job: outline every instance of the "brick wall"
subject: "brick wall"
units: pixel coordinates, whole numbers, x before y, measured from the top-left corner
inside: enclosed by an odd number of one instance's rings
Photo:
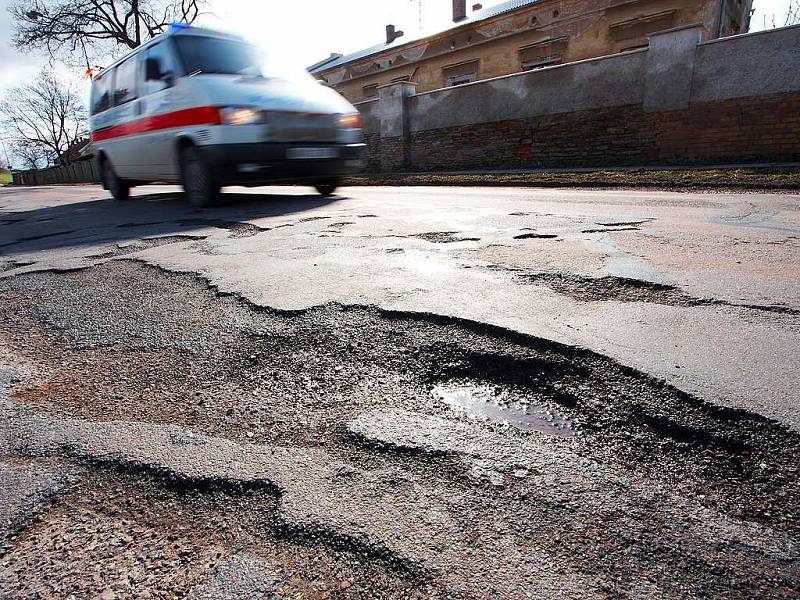
[[[794,161],[800,160],[800,93],[793,93],[692,104],[686,111],[672,111],[650,115],[653,127],[656,132],[656,160],[680,162],[707,162]]]
[[[420,171],[587,166],[642,165],[664,163],[687,163],[781,161],[800,160],[800,94],[779,94],[772,96],[693,104],[687,110],[647,113],[638,105],[494,122],[422,131],[411,136],[411,168]]]
[[[370,169],[384,171],[413,170],[418,171],[588,166],[800,161],[800,53],[800,26],[699,44],[699,34],[690,27],[657,35],[646,50],[420,94],[413,93],[413,84],[402,83],[404,93],[386,90],[380,101],[365,106]]]
[[[366,132],[364,136],[364,142],[366,143],[367,147],[366,167],[369,172],[381,172],[381,141],[380,134],[375,131],[371,132]]]

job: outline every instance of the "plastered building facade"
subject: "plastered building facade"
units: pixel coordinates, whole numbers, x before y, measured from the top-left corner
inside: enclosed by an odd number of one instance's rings
[[[752,0],[515,0],[484,8],[480,5],[468,6],[465,0],[453,0],[453,25],[448,29],[424,38],[409,39],[391,25],[386,27],[386,38],[384,43],[347,56],[333,55],[309,68],[312,74],[340,92],[354,103],[378,97],[380,86],[401,81],[414,81],[418,93],[554,65],[645,48],[652,33],[695,24],[700,25],[703,41],[745,32],[749,27]]]

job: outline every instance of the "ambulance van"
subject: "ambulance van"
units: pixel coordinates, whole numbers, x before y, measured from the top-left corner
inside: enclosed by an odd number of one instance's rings
[[[182,183],[188,201],[198,206],[213,205],[223,186],[294,182],[312,185],[322,195],[332,195],[342,176],[363,170],[365,153],[359,112],[335,91],[319,83],[302,69],[288,70],[273,62],[256,47],[235,36],[187,26],[174,26],[107,68],[93,78],[90,105],[90,130],[103,185],[118,200],[127,200],[132,186],[155,182]]]

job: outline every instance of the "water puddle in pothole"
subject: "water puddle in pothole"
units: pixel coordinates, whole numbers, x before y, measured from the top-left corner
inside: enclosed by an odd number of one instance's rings
[[[538,403],[534,400],[521,399],[513,396],[501,388],[489,386],[458,384],[441,384],[434,387],[432,391],[433,396],[453,410],[466,416],[471,419],[506,425],[525,432],[534,431],[561,437],[573,437],[578,433],[573,425],[565,416]]]

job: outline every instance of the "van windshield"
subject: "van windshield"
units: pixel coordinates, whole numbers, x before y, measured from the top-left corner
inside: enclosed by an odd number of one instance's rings
[[[197,36],[178,36],[176,40],[179,55],[188,74],[221,74],[263,76],[261,63],[263,58],[255,47],[239,42],[211,37]]]
[[[295,84],[318,86],[316,80],[303,68],[283,58],[280,52],[268,52],[250,43],[205,36],[187,35],[175,37],[178,53],[184,66],[186,75],[212,74],[239,75],[246,77],[287,80]]]

